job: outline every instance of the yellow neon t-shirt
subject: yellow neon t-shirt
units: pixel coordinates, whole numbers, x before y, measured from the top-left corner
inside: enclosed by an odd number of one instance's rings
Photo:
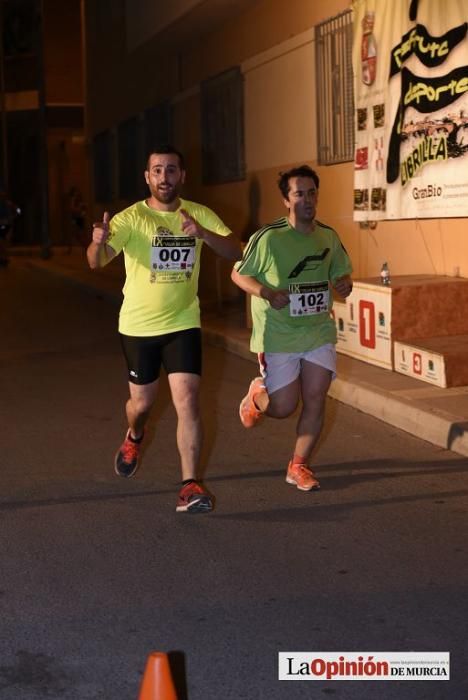
[[[145,201],[139,201],[111,218],[108,243],[116,253],[124,252],[126,279],[123,291],[124,297],[119,318],[119,332],[125,335],[136,336],[153,336],[200,326],[199,300],[197,294],[202,240],[186,236],[182,231],[180,210],[173,212],[158,211],[149,207]],[[203,227],[222,236],[228,236],[231,232],[213,211],[203,205],[180,199],[180,206]]]

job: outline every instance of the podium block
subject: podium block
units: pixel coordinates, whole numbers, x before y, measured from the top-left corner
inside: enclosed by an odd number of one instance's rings
[[[337,351],[363,361],[388,369],[392,369],[391,313],[392,305],[392,291],[390,287],[379,284],[355,281],[353,291],[345,303],[339,302],[334,302],[333,309],[337,331]]]
[[[355,281],[352,294],[346,299],[346,303],[334,302],[334,313],[338,336],[337,351],[367,362],[389,369],[394,369],[393,352],[393,342],[413,341],[428,338],[468,335],[468,290],[468,279],[427,275],[393,276],[391,286],[384,286],[378,278],[359,279]],[[431,361],[435,367],[438,361],[435,356]]]
[[[468,385],[468,335],[456,336],[438,337],[401,342],[397,341],[394,344],[394,369],[398,372],[443,388]]]
[[[402,340],[463,335],[468,334],[468,315],[466,311],[468,307],[468,279],[443,276],[415,275],[392,278],[392,315],[391,324],[393,340]]]

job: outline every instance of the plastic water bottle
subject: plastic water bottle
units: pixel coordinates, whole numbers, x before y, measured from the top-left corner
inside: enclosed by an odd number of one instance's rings
[[[384,262],[381,269],[380,273],[381,281],[383,285],[388,286],[391,284],[390,272],[388,267],[388,263]]]

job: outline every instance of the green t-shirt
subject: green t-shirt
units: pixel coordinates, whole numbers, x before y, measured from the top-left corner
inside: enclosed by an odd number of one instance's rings
[[[252,295],[251,303],[253,326],[250,347],[253,352],[302,352],[314,349],[328,343],[336,343],[336,326],[331,314],[333,300],[329,282],[352,272],[351,262],[336,232],[318,221],[313,232],[308,235],[302,233],[289,226],[288,218],[284,217],[258,230],[250,239],[244,252],[243,259],[235,264],[235,269],[241,274],[255,277],[261,283],[271,288],[289,290],[290,304],[280,310],[273,309],[267,300]]]
[[[200,239],[185,236],[182,231],[180,211],[164,212],[150,208],[145,201],[140,201],[114,216],[110,222],[109,245],[118,253],[123,250],[125,262],[126,278],[123,290],[124,298],[119,317],[119,331],[123,334],[133,336],[153,336],[200,326],[200,313],[197,293],[202,243]],[[202,227],[225,237],[231,233],[215,213],[205,206],[185,200],[180,200],[180,207],[186,210]]]

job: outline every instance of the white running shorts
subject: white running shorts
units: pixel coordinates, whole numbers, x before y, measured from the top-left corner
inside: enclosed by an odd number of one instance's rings
[[[334,344],[329,343],[312,350],[299,353],[258,353],[258,358],[261,376],[264,378],[266,388],[269,394],[270,394],[292,383],[300,375],[301,363],[302,360],[315,364],[331,371],[332,373],[332,379],[336,379],[336,349]]]

